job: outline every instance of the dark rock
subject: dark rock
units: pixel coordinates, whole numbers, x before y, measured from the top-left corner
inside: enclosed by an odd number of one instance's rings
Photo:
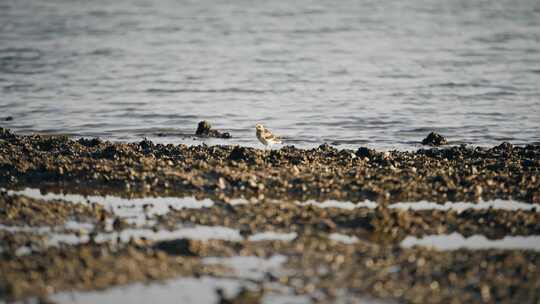
[[[117,217],[113,222],[113,229],[116,231],[120,231],[128,227],[129,226],[127,222],[126,221],[122,219]]]
[[[222,138],[227,139],[233,137],[227,132],[220,132],[218,131],[213,129],[208,121],[204,120],[204,121],[199,122],[195,135],[201,137],[207,137]]]
[[[112,145],[107,147],[102,151],[101,156],[105,158],[112,159],[118,159],[118,150],[115,145],[113,147]]]
[[[199,136],[207,136],[212,130],[210,123],[208,121],[204,120],[204,121],[199,122],[198,127],[195,134]]]
[[[103,142],[98,138],[88,139],[84,138],[80,138],[78,141],[78,143],[84,146],[91,148],[91,147],[95,147],[101,144]]]
[[[324,151],[335,151],[336,149],[328,144],[326,143],[322,144],[318,147],[319,150]]]
[[[16,135],[12,133],[10,129],[0,127],[0,139],[7,139],[5,140],[15,139],[16,137]]]
[[[146,151],[151,150],[155,147],[154,143],[146,138],[143,138],[145,139],[140,142],[139,141],[139,146],[144,150]]]
[[[253,232],[250,226],[246,224],[244,224],[239,228],[239,232],[242,237],[246,239],[251,235],[253,234]]]
[[[238,294],[230,298],[225,295],[224,291],[220,288],[216,289],[216,291],[218,298],[218,303],[221,304],[241,304],[239,303],[246,304],[257,304],[261,303],[262,291],[252,291],[244,287],[242,287]]]
[[[223,138],[227,139],[232,137],[229,132],[224,132],[222,133],[221,134],[221,138]]]
[[[449,144],[446,138],[439,134],[434,132],[431,132],[424,140],[423,138],[422,144],[426,145],[437,146]]]
[[[194,256],[197,255],[190,249],[191,242],[190,240],[182,238],[183,239],[167,240],[158,242],[154,245],[154,249],[160,250],[165,252],[170,255]]]
[[[366,147],[361,147],[357,150],[356,155],[359,157],[363,158],[367,157],[370,158],[376,155],[378,153],[374,150],[370,149]]]
[[[54,304],[57,302],[55,302],[50,299],[46,297],[39,297],[38,300],[38,304]]]
[[[229,156],[229,160],[240,161],[245,161],[249,159],[250,158],[250,154],[248,149],[244,147],[236,146],[232,151]]]
[[[14,118],[12,116],[8,116],[3,119],[5,121],[12,121]]]
[[[507,142],[504,142],[499,145],[494,147],[493,150],[508,152],[512,152],[513,148],[513,145]]]

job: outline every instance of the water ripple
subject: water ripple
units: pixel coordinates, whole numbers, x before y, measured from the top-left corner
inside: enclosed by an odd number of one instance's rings
[[[267,2],[256,5],[200,1],[177,3],[173,1],[110,2],[105,10],[102,3],[59,1],[15,1],[0,4],[0,107],[3,115],[15,118],[1,124],[18,132],[40,132],[100,136],[113,140],[139,140],[142,135],[163,142],[201,143],[184,137],[194,132],[198,121],[208,119],[218,128],[230,131],[234,138],[223,143],[260,146],[253,134],[253,124],[261,122],[286,139],[287,143],[308,148],[326,142],[352,148],[362,145],[386,149],[412,149],[432,130],[443,133],[453,143],[492,145],[506,139],[517,145],[540,141],[539,83],[540,17],[537,1],[482,3],[409,1],[404,5],[389,1],[371,1],[359,6],[352,0],[346,0],[330,4],[320,0],[301,0],[295,3]]]

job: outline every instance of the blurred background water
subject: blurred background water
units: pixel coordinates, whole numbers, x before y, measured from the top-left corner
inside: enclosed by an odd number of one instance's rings
[[[287,139],[285,143],[310,148],[326,141],[342,147],[368,146],[385,149],[412,149],[432,130],[440,132],[452,142],[494,146],[504,140],[519,144],[540,143],[540,4],[539,0],[449,1],[423,0],[399,1],[339,1],[305,0],[292,1],[200,0],[187,1],[159,0],[80,1],[68,0],[3,0],[0,6],[0,125],[25,134],[36,132],[77,136],[97,136],[116,141],[140,140],[144,137],[167,143],[201,143],[183,134],[193,134],[198,120],[207,119],[218,129],[232,132],[232,140],[208,140],[207,143],[225,143],[255,146],[254,124],[260,122]]]

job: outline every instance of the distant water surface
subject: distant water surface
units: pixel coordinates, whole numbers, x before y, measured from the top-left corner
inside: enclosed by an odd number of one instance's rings
[[[218,128],[231,132],[234,138],[228,141],[211,140],[206,143],[225,143],[255,146],[254,124],[260,122],[286,138],[286,143],[310,148],[325,142],[345,147],[369,146],[386,149],[412,149],[432,130],[440,132],[456,144],[493,145],[505,141],[519,144],[540,143],[540,2],[536,0],[500,1],[422,1],[326,1],[320,0],[278,1],[174,1],[170,0],[138,1],[7,0],[0,3],[0,125],[22,133],[36,132],[77,136],[97,136],[116,141],[140,140],[145,137],[165,143],[201,143],[183,135],[193,133],[198,121],[206,118]]]

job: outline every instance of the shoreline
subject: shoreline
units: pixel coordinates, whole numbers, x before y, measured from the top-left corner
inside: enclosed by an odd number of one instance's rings
[[[38,188],[76,189],[80,193],[89,194],[195,196],[227,201],[236,198],[256,199],[325,200],[330,199],[355,202],[367,200],[382,202],[411,202],[424,200],[442,203],[449,201],[475,202],[481,200],[510,199],[531,203],[540,203],[540,145],[516,147],[506,143],[487,149],[478,147],[473,149],[462,146],[422,149],[412,152],[380,152],[362,147],[355,150],[340,150],[324,144],[314,149],[298,149],[290,146],[268,151],[237,146],[196,146],[155,144],[147,140],[128,144],[107,142],[96,139],[73,140],[62,136],[18,136],[5,129],[0,129],[0,167],[0,187],[9,188],[33,187]]]

